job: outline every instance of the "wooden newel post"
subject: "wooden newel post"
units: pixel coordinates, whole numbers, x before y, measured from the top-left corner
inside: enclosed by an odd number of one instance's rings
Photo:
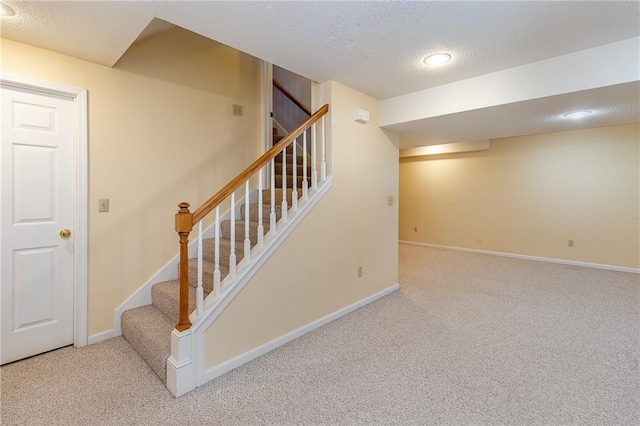
[[[189,298],[188,265],[188,249],[189,235],[193,227],[193,215],[189,212],[189,203],[183,202],[179,204],[179,210],[175,217],[175,229],[179,236],[180,251],[179,270],[180,291],[179,308],[179,317],[178,324],[174,327],[179,331],[184,331],[189,329],[192,325],[189,319]]]

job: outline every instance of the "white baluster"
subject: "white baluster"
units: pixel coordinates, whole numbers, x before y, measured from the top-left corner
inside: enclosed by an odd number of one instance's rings
[[[229,267],[229,272],[232,279],[236,278],[236,264],[235,241],[235,191],[231,195],[230,229],[230,244]]]
[[[286,169],[287,159],[286,154],[287,156],[287,151],[286,146],[282,152],[283,159],[282,166],[282,196],[283,200],[282,201],[281,210],[282,220],[285,221],[287,220],[288,207],[287,200],[287,182]]]
[[[306,200],[308,197],[308,192],[307,169],[307,130],[303,134],[303,179],[302,186],[303,200]]]
[[[298,208],[298,204],[297,177],[297,137],[292,146],[294,147],[292,148],[293,154],[292,169],[293,173],[292,174],[293,178],[292,183],[292,207],[295,212]]]
[[[263,214],[263,181],[262,183],[263,177],[263,168],[261,168],[259,172],[258,193],[258,217],[257,238],[258,238],[257,245],[260,249],[263,245],[264,237]],[[246,214],[245,219],[246,221]]]
[[[321,142],[321,179],[323,182],[326,178],[327,169],[326,171],[325,145],[325,116],[322,116],[321,121],[321,129],[322,133]]]
[[[270,224],[270,232],[275,235],[276,229],[276,223],[275,200],[275,159],[271,159],[271,201]]]
[[[316,190],[317,188],[318,177],[317,172],[317,157],[316,134],[316,122],[312,126],[311,139],[312,145],[311,149],[312,153],[311,152],[312,160],[312,190]]]
[[[250,259],[250,252],[251,248],[250,233],[250,223],[249,216],[250,212],[249,195],[249,181],[247,180],[245,184],[245,215],[244,219],[245,223],[245,228],[244,251],[244,257],[248,263]]]
[[[198,246],[197,265],[197,275],[196,298],[196,305],[197,313],[199,316],[202,312],[204,295],[203,294],[203,250],[202,246],[203,240],[202,219],[198,223],[198,241],[197,248]]]
[[[220,230],[219,209],[218,205],[215,210],[215,221],[214,254],[214,267],[213,284],[215,297],[218,297],[220,293],[220,284],[221,280],[220,265]]]

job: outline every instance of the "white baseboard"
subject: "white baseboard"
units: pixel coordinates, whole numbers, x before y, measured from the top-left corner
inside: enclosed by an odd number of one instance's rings
[[[111,338],[116,336],[114,329],[110,329],[102,332],[91,335],[88,338],[88,345],[91,345]]]
[[[399,289],[399,284],[395,284],[379,292],[372,295],[299,328],[259,346],[236,357],[207,369],[203,378],[196,384],[199,386],[219,376],[275,349],[305,334],[329,323],[351,312]]]
[[[577,266],[614,271],[640,274],[640,268],[623,267],[619,266],[592,263],[552,258],[541,257],[501,252],[490,251],[475,249],[456,247],[409,241],[399,240],[399,243],[403,244],[435,248],[476,253],[497,256],[521,259]]]

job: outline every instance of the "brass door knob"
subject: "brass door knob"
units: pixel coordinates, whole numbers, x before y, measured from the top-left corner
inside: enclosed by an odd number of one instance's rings
[[[62,229],[60,232],[60,236],[63,238],[69,238],[71,234],[71,231],[68,229]]]

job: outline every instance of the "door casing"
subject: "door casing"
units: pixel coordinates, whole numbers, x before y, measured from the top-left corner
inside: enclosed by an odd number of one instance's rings
[[[75,227],[74,231],[75,239],[74,255],[75,259],[74,274],[74,347],[86,346],[88,341],[87,310],[88,214],[88,146],[87,93],[86,89],[66,85],[11,73],[3,71],[0,75],[0,81],[3,86],[11,88],[32,90],[44,94],[61,96],[73,99],[74,109],[74,159],[76,171],[75,194]],[[0,218],[3,210],[0,204]]]

